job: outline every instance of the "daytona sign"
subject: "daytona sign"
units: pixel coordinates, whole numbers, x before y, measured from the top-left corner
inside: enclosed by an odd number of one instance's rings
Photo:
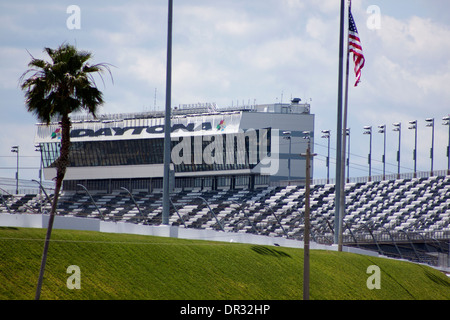
[[[164,138],[164,118],[150,118],[148,119],[129,119],[110,121],[94,121],[76,122],[72,123],[71,134],[71,141],[75,142],[86,141],[133,139]],[[240,128],[241,112],[236,113],[207,115],[203,115],[176,117],[171,120],[171,137],[179,137],[203,135],[211,135],[238,132]],[[57,142],[61,137],[59,124],[52,124],[48,126],[42,124],[38,124],[35,143],[44,143]]]

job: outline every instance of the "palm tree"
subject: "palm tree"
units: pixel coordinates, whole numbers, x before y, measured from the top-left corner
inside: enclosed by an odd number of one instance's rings
[[[25,93],[25,101],[28,111],[34,113],[39,119],[48,125],[53,121],[60,121],[61,129],[61,142],[60,155],[55,163],[57,172],[55,179],[55,190],[48,225],[35,299],[39,300],[49,243],[60,191],[69,161],[70,139],[70,130],[71,126],[70,113],[85,110],[95,117],[99,106],[103,104],[103,95],[97,88],[93,77],[94,73],[100,74],[106,70],[111,74],[108,64],[89,64],[92,54],[86,51],[78,51],[73,45],[63,44],[56,49],[45,48],[44,50],[50,58],[50,62],[32,57],[28,65],[29,69],[20,77],[21,88]],[[28,79],[24,78],[29,75]]]

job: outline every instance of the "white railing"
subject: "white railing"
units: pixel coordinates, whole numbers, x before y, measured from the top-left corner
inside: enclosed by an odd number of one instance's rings
[[[31,180],[19,179],[18,184],[18,194],[40,194],[40,187],[38,182]],[[12,178],[0,178],[0,194],[16,194],[17,180]],[[46,181],[42,181],[42,185],[49,193],[53,193],[54,186],[53,182]]]
[[[373,182],[391,180],[405,179],[422,178],[428,178],[434,176],[445,176],[450,175],[450,172],[447,170],[436,170],[432,172],[428,171],[412,172],[396,174],[376,175],[370,176],[354,177],[346,178],[346,183],[365,183],[373,181]],[[305,185],[305,179],[299,179],[297,180],[286,180],[271,182],[271,186]],[[316,185],[335,184],[335,178],[326,179],[328,178],[320,178],[318,179],[312,179],[311,184]]]

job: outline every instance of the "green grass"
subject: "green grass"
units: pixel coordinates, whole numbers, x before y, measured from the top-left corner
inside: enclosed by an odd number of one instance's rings
[[[289,300],[302,298],[303,250],[299,249],[243,244],[187,240],[158,237],[61,230],[53,230],[41,299],[58,300],[128,299],[191,300],[262,300]],[[450,279],[442,273],[426,266],[405,262],[341,252],[312,250],[311,257],[310,299],[354,299],[374,300],[409,299],[450,300]],[[33,299],[38,276],[45,235],[45,229],[0,228],[0,300]],[[369,265],[377,265],[381,271],[381,289],[368,290],[366,283],[369,276],[366,272]],[[78,265],[81,271],[81,289],[68,289],[66,283],[71,274],[66,273],[69,265]]]

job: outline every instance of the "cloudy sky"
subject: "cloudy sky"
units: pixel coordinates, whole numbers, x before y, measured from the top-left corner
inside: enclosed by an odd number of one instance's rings
[[[172,98],[173,106],[201,102],[214,102],[220,107],[242,104],[287,102],[295,96],[309,102],[315,116],[316,139],[315,178],[325,178],[326,139],[320,139],[320,130],[331,130],[332,178],[334,174],[336,131],[340,0],[174,0],[173,35],[173,77]],[[167,26],[167,0],[138,1],[82,1],[30,0],[10,1],[2,0],[0,4],[0,113],[0,177],[14,178],[16,158],[9,150],[12,145],[20,145],[20,178],[34,179],[38,176],[39,156],[34,150],[35,118],[25,110],[23,94],[18,85],[20,76],[27,68],[31,56],[45,58],[43,47],[54,48],[65,42],[94,53],[94,62],[105,62],[115,65],[112,69],[114,84],[107,75],[103,83],[99,78],[97,83],[106,100],[102,113],[136,112],[164,109]],[[369,151],[369,137],[363,134],[364,125],[374,126],[372,174],[380,174],[382,169],[383,136],[377,132],[377,125],[387,124],[387,173],[397,172],[396,153],[399,135],[391,130],[394,122],[402,122],[402,172],[412,172],[413,166],[414,131],[407,129],[409,120],[418,120],[418,171],[430,170],[431,128],[425,127],[425,118],[435,118],[435,169],[447,169],[446,149],[448,141],[448,126],[442,126],[442,117],[450,114],[450,2],[446,0],[353,0],[352,11],[361,38],[366,61],[361,84],[353,88],[354,74],[350,74],[348,126],[351,130],[351,176],[367,176],[367,155]],[[71,4],[79,7],[79,15],[70,9]]]

